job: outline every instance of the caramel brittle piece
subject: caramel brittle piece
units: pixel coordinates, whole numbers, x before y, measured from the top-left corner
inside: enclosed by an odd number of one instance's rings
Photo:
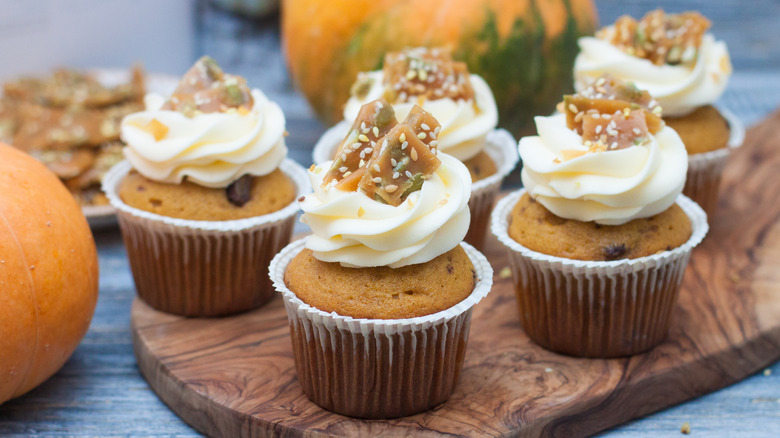
[[[95,158],[93,153],[89,150],[81,148],[77,149],[61,151],[51,150],[42,150],[32,151],[31,155],[43,163],[48,168],[60,178],[65,180],[77,177],[87,170],[93,165]]]
[[[371,158],[366,167],[365,173],[360,181],[359,189],[372,199],[394,206],[401,205],[411,193],[421,189],[424,181],[428,179],[439,166],[441,161],[436,157],[435,147],[430,146],[434,142],[440,126],[437,120],[416,104],[404,122],[394,127],[379,141],[380,149]]]
[[[623,149],[635,145],[641,144],[649,138],[648,126],[645,120],[645,112],[637,110],[627,112],[619,111],[612,114],[600,114],[592,110],[583,115],[582,126],[582,137],[585,145],[600,151]]]
[[[50,107],[61,107],[80,106],[90,108],[101,108],[130,100],[141,102],[145,92],[144,73],[141,67],[135,66],[132,71],[132,76],[130,82],[120,84],[115,87],[109,87],[104,85],[88,73],[66,69],[57,70],[48,78],[21,78],[4,84],[4,91],[6,96],[12,99],[35,103]]]
[[[204,113],[225,112],[232,108],[242,110],[250,110],[253,105],[253,98],[244,78],[224,73],[217,63],[211,57],[203,56],[184,75],[169,100],[161,108],[180,112],[189,117],[194,116],[197,112]]]
[[[106,172],[115,164],[123,160],[124,156],[122,143],[118,141],[104,143],[98,150],[90,149],[86,149],[94,154],[93,164],[82,173],[70,179],[64,178],[66,186],[72,191],[75,192],[93,187],[99,187],[102,179]],[[77,149],[80,151],[86,150],[84,149]]]
[[[418,48],[397,52],[392,52],[385,55],[383,73],[386,99],[391,102],[406,102],[410,97],[416,97],[418,105],[427,100],[434,100],[444,98],[474,100],[474,91],[470,81],[468,69],[465,63],[453,61],[449,51],[442,48],[429,49],[425,48]],[[358,81],[353,91],[360,92],[360,87]]]
[[[14,145],[27,151],[44,149],[61,150],[66,150],[84,146],[94,147],[105,142],[118,140],[120,131],[119,126],[123,117],[128,114],[143,110],[143,104],[131,101],[123,104],[100,109],[77,107],[46,107],[35,104],[22,104],[19,111],[21,122],[16,130],[13,140]]]
[[[652,134],[657,133],[664,125],[661,115],[661,109],[656,100],[651,97],[647,91],[640,90],[632,83],[627,83],[605,74],[596,80],[588,87],[576,95],[566,95],[559,107],[560,111],[567,115],[567,126],[582,135],[584,131],[584,116],[589,113],[594,114],[612,115],[621,111],[627,118],[632,111],[639,110],[645,113],[643,118],[645,126],[643,130],[647,130]]]
[[[365,171],[366,164],[377,150],[377,143],[390,129],[397,125],[394,111],[391,105],[383,99],[378,99],[362,106],[349,132],[339,147],[331,167],[323,180],[323,186],[330,184],[333,179],[337,181],[336,187],[345,191],[355,191]]]
[[[676,14],[665,14],[663,10],[659,9],[648,13],[639,21],[627,16],[622,16],[616,21],[613,29],[600,31],[596,37],[606,40],[628,54],[649,60],[656,65],[670,64],[675,65],[688,63],[694,60],[701,43],[702,37],[711,25],[710,21],[697,12],[687,12]]]

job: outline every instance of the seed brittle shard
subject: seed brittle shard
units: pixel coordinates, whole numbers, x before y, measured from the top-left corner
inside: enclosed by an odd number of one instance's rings
[[[597,114],[606,114],[611,116],[617,112],[623,112],[628,117],[629,113],[635,110],[643,110],[648,131],[652,134],[657,133],[665,124],[660,116],[661,108],[647,91],[638,89],[633,83],[626,83],[610,75],[603,75],[591,83],[588,87],[576,94],[564,96],[563,104],[560,110],[566,114],[568,129],[573,129],[583,135],[583,115],[589,112]]]
[[[385,96],[390,102],[405,101],[407,97],[413,96],[419,99],[427,99],[432,100],[446,98],[470,100],[474,98],[474,91],[470,81],[467,64],[453,60],[449,51],[444,48],[416,48],[386,54],[383,69],[383,82],[385,86]]]
[[[380,147],[367,164],[358,187],[364,194],[375,200],[394,206],[402,204],[410,194],[422,188],[423,182],[429,178],[441,163],[435,153],[435,148],[430,147],[432,133],[437,132],[440,126],[437,120],[429,113],[415,105],[403,123],[392,128],[378,143]]]
[[[223,112],[232,108],[250,110],[254,102],[249,88],[244,78],[224,73],[217,63],[211,57],[203,56],[182,77],[170,99],[163,105],[163,109],[178,111],[191,118],[196,112],[208,113]]]
[[[362,106],[346,137],[338,148],[332,165],[324,177],[322,186],[326,186],[335,180],[338,188],[345,191],[355,191],[365,171],[366,165],[373,154],[377,153],[379,141],[390,129],[397,125],[394,111],[391,105],[383,99],[378,99]]]

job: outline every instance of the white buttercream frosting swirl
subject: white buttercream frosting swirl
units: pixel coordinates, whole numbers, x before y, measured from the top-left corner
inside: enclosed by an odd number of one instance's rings
[[[438,153],[441,164],[429,179],[422,184],[421,190],[411,193],[405,201],[396,207],[376,201],[359,191],[349,192],[340,190],[332,186],[321,187],[323,178],[332,162],[323,163],[320,167],[308,173],[315,191],[299,203],[303,211],[301,222],[309,225],[313,233],[305,243],[317,259],[328,262],[338,262],[347,267],[363,267],[386,266],[393,268],[426,262],[455,248],[463,239],[469,227],[470,219],[468,204],[471,187],[471,179],[467,168],[458,160],[443,153]]]
[[[224,188],[245,174],[261,176],[274,171],[286,156],[287,150],[284,139],[285,129],[285,117],[279,106],[270,100],[258,89],[252,91],[254,103],[250,111],[232,110],[226,112],[202,113],[189,117],[176,111],[160,109],[166,101],[161,95],[150,93],[145,98],[146,110],[126,116],[121,123],[121,136],[126,145],[125,156],[136,170],[150,180],[178,184],[186,177],[188,181],[210,188]],[[148,126],[154,120],[167,128],[167,133],[158,140]]]
[[[681,192],[685,182],[688,160],[686,150],[678,134],[672,128],[664,127],[643,144],[617,150],[588,153],[581,136],[567,127],[564,115],[559,114],[549,117],[536,117],[535,121],[539,135],[522,138],[519,144],[519,152],[524,165],[521,174],[523,184],[530,195],[558,217],[583,221],[592,221],[606,225],[619,225],[635,219],[653,216],[669,208]],[[565,150],[581,151],[585,154],[565,161]]]
[[[689,113],[698,107],[714,103],[723,93],[732,70],[726,43],[717,40],[709,33],[703,35],[701,44],[693,62],[679,65],[655,65],[649,60],[630,55],[616,47],[609,42],[595,37],[584,37],[579,39],[580,52],[576,58],[574,67],[575,87],[578,92],[587,87],[589,83],[603,74],[608,73],[624,81],[632,82],[640,89],[646,90],[659,101],[665,116],[681,116]],[[611,26],[606,29],[608,35],[611,30]]]
[[[438,137],[438,149],[463,161],[475,156],[485,147],[487,134],[496,128],[498,120],[498,112],[494,97],[488,85],[480,76],[472,74],[470,80],[474,93],[474,101],[447,98],[419,101],[417,96],[409,96],[406,101],[392,103],[398,120],[403,120],[416,103],[434,116],[441,125],[441,131]],[[355,119],[362,105],[382,97],[384,93],[383,72],[381,70],[363,73],[371,83],[369,91],[361,98],[351,95],[344,108],[344,119],[350,121]]]

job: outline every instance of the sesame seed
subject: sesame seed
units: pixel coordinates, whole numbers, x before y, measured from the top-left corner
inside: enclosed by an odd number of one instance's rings
[[[377,172],[381,172],[381,169],[379,165],[378,164],[374,164],[373,169]]]
[[[430,147],[435,148],[437,145],[437,140],[432,140],[429,145]]]
[[[603,126],[601,125],[597,125],[595,129],[595,133],[598,134],[600,134],[602,130]]]
[[[412,176],[413,176],[409,170],[407,170],[406,169],[405,174],[408,178],[412,178]]]
[[[618,147],[618,143],[617,142],[614,142],[610,145],[610,149],[616,149]]]
[[[379,135],[379,131],[378,127],[374,126],[372,130],[373,133],[375,137],[378,137]]]
[[[404,142],[406,142],[406,138],[405,133],[401,133],[401,135],[399,137],[399,141],[403,143]]]
[[[352,174],[352,172],[350,171],[348,171],[344,173],[343,177],[346,177]]]
[[[392,179],[397,179],[400,175],[400,173],[398,172],[394,172],[392,177],[394,178]]]
[[[380,102],[376,102],[376,106],[378,109],[382,109],[383,108],[383,104]]]
[[[427,135],[425,132],[421,132],[417,134],[417,137],[420,139],[424,139],[428,136]]]
[[[398,188],[398,186],[391,184],[385,187],[385,191],[388,193],[392,193],[396,191]]]
[[[366,128],[366,126],[365,121],[362,121],[360,127],[361,130],[365,130]]]
[[[368,134],[370,131],[370,129],[369,128],[365,128],[360,131],[364,134]]]
[[[568,108],[571,112],[576,114],[577,113],[579,112],[576,106],[575,105],[570,103],[568,107]]]
[[[358,137],[358,138],[361,142],[365,142],[365,143],[369,142],[369,140],[367,136],[363,134],[360,134]]]
[[[597,87],[598,86],[601,86],[605,84],[606,80],[604,77],[600,77],[596,82]]]
[[[426,123],[422,123],[421,126],[423,130],[425,130],[429,131],[430,129],[430,128]]]
[[[372,179],[373,182],[378,184],[382,182],[382,178],[380,177],[376,177]]]
[[[364,150],[365,153],[368,154],[372,153],[373,151],[373,147],[366,147]]]
[[[412,148],[410,152],[411,159],[414,161],[415,161],[418,159],[418,155],[416,149]]]
[[[404,141],[401,146],[401,149],[404,150],[405,150],[407,146],[408,148],[408,142],[406,141]]]
[[[608,128],[614,128],[612,129],[616,128],[616,123],[613,119],[608,125]]]
[[[347,159],[346,153],[342,153],[341,156],[342,161],[346,161]]]
[[[438,126],[434,129],[434,134],[438,134],[440,132],[441,128],[442,127]]]
[[[641,134],[641,130],[638,128],[633,128],[633,133],[637,135]]]
[[[340,173],[345,173],[348,169],[348,167],[344,166],[342,167],[340,167],[339,170]]]
[[[393,167],[397,166],[397,160],[393,158],[391,158],[391,164]]]
[[[579,122],[583,119],[584,115],[584,113],[582,112],[575,114],[574,120],[575,122]]]
[[[359,163],[359,167],[361,167],[362,168],[365,164],[365,160],[361,159]]]
[[[417,74],[415,70],[409,70],[406,75],[406,79],[411,80],[415,78],[416,74]]]

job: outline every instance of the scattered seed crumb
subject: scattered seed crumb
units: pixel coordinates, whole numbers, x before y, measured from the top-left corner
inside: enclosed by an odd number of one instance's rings
[[[763,370],[763,375],[766,376],[770,376],[772,373],[771,369],[768,368]]]
[[[552,373],[553,371],[553,369],[548,367],[546,369],[545,367],[545,372],[548,373]]]
[[[681,433],[687,435],[691,433],[691,428],[689,422],[684,422],[680,430]]]
[[[511,270],[509,266],[502,268],[500,272],[499,273],[499,278],[504,279],[511,277]]]

